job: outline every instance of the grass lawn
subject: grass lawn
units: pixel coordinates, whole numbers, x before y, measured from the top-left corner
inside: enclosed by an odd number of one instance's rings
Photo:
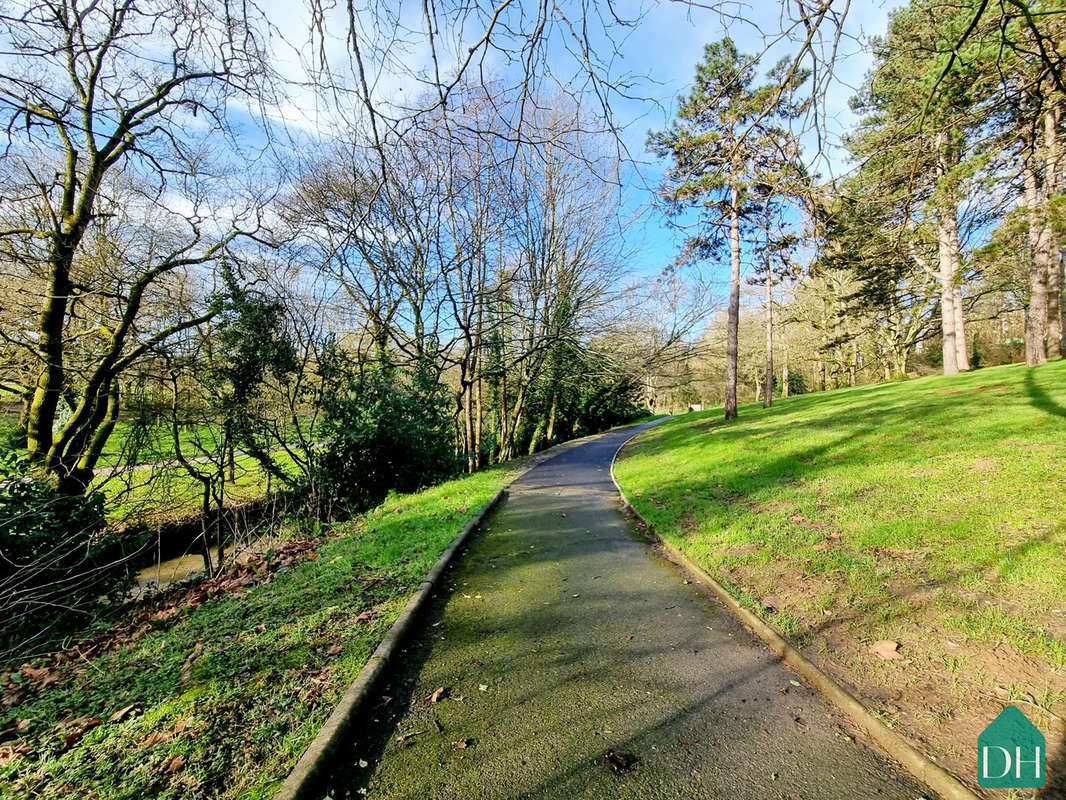
[[[822,667],[857,690],[868,704],[972,783],[975,736],[1008,702],[1017,703],[1045,733],[1051,757],[1058,751],[1062,773],[1066,677],[1066,360],[1030,370],[1020,365],[989,368],[951,378],[935,377],[778,400],[770,411],[754,405],[742,406],[739,419],[725,424],[719,410],[680,416],[648,431],[627,448],[615,469],[621,484],[638,510],[666,537],[719,579],[736,597],[777,626]],[[878,639],[899,642],[899,658],[885,661],[869,649]]]
[[[176,458],[172,430],[166,425],[140,427],[127,420],[119,420],[107,442],[101,455],[99,466],[100,472],[119,464],[125,466],[129,461],[129,451],[134,445],[131,438],[141,438],[136,450],[135,464],[149,464],[172,461]],[[206,424],[181,426],[180,433],[183,453],[189,458],[196,458],[202,453],[196,446],[198,441],[211,450],[216,449],[220,435],[219,427]],[[301,426],[306,429],[310,424],[309,420],[301,418]],[[290,422],[289,430],[295,440],[295,426]]]
[[[355,677],[439,555],[471,516],[514,475],[512,470],[497,467],[411,495],[390,498],[383,506],[350,522],[338,525],[311,555],[272,573],[270,581],[182,607],[171,605],[117,647],[90,658],[38,665],[0,672],[0,689],[7,691],[0,709],[0,798],[13,798],[267,798],[279,786],[350,682]],[[11,705],[29,679],[35,689]]]
[[[202,484],[180,466],[169,466],[150,470],[136,470],[113,474],[101,470],[94,485],[107,493],[110,499],[109,517],[117,521],[131,520],[149,525],[178,519],[197,518],[201,512]],[[227,507],[265,498],[267,492],[267,475],[255,458],[247,455],[237,455],[234,460],[235,481],[226,483],[225,503]],[[291,457],[285,452],[274,453],[274,460],[282,470],[288,470],[292,463]]]

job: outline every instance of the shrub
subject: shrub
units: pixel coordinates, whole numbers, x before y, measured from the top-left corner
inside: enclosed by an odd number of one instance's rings
[[[74,496],[60,494],[52,484],[34,475],[24,454],[0,452],[0,648],[17,651],[31,641],[42,647],[76,624],[84,622],[104,596],[115,602],[126,596],[133,578],[127,562],[139,543],[131,537],[110,533],[105,529],[104,495],[98,491]]]
[[[404,493],[416,491],[457,474],[460,464],[455,454],[448,391],[426,362],[404,371],[384,361],[356,373],[335,352],[330,354],[325,369],[330,387],[323,397],[324,422],[322,430],[325,443],[316,456],[315,483],[327,515],[356,513],[378,504],[393,490]]]
[[[788,388],[790,396],[801,395],[808,392],[803,376],[795,372],[790,372],[788,378]]]

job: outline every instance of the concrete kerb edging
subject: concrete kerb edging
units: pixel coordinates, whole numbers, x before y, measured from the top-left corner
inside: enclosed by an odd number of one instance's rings
[[[357,716],[403,640],[409,632],[447,567],[451,564],[470,536],[507,493],[512,484],[533,468],[590,437],[584,437],[558,445],[532,457],[507,485],[500,489],[486,505],[468,522],[433,566],[384,638],[345,693],[279,789],[271,800],[306,800],[310,791],[323,776],[323,767],[346,735],[351,724]]]
[[[441,577],[471,535],[507,492],[507,486],[499,490],[464,527],[439,558],[354,681],[348,687],[341,699],[277,792],[273,796],[273,800],[304,800],[323,776],[323,767],[346,735],[351,724],[372,692],[375,685],[393,658],[398,647],[413,626]]]
[[[916,749],[900,735],[888,727],[853,695],[798,651],[778,632],[750,610],[744,607],[715,579],[675,546],[665,540],[628,500],[615,475],[615,463],[622,448],[641,432],[637,432],[621,443],[612,458],[610,470],[611,477],[624,505],[671,558],[713,593],[719,601],[766,644],[788,666],[877,743],[887,754],[898,762],[914,777],[946,800],[979,800],[978,796],[952,775]]]

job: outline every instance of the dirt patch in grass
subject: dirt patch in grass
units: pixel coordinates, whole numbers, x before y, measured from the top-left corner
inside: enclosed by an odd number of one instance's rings
[[[836,599],[844,587],[796,568],[773,563],[761,565],[740,564],[727,568],[728,581],[739,598],[797,644],[806,656],[854,693],[885,722],[937,757],[938,763],[963,779],[972,772],[977,735],[988,725],[989,705],[1017,704],[1045,732],[1049,754],[1066,752],[1066,725],[1061,716],[1066,709],[1066,673],[1048,670],[1047,662],[1025,654],[1009,642],[984,640],[957,626],[944,625],[936,592],[926,589],[915,589],[903,581],[891,581],[886,590],[900,597],[906,592],[907,614],[899,614],[896,607],[877,623],[879,609],[839,608]],[[885,660],[870,649],[873,642],[886,638],[899,642],[899,660]],[[891,558],[881,563],[890,571]],[[1057,781],[1066,777],[1058,767]]]

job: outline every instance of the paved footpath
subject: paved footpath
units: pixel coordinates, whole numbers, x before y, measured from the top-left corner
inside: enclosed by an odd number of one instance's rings
[[[654,552],[623,515],[608,469],[614,452],[636,429],[613,431],[567,449],[524,475],[448,575],[422,629],[403,655],[405,663],[384,689],[372,718],[359,725],[365,733],[339,753],[329,791],[332,796],[424,800],[493,800],[507,798],[632,798],[640,800],[714,798],[877,798],[914,800],[930,795],[892,763],[856,739],[848,725],[721,607]],[[425,699],[440,687],[447,691],[436,704]]]

